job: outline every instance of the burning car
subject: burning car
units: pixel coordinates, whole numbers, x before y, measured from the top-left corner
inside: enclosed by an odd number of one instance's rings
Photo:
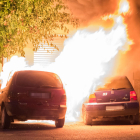
[[[126,76],[117,76],[112,78],[102,86],[101,86],[97,88],[94,93],[90,94],[88,101],[87,101],[83,104],[82,109],[83,120],[86,125],[87,125],[91,124],[93,119],[96,121],[97,120],[108,120],[109,118],[118,119],[127,119],[129,120],[131,124],[138,124],[139,120],[139,102],[137,101],[137,97],[136,93],[133,88],[130,82]]]
[[[59,77],[54,73],[42,71],[26,70],[22,70],[24,71],[19,71],[15,72],[8,82],[5,88],[1,89],[0,99],[1,121],[1,125],[2,129],[10,128],[9,127],[11,122],[14,122],[15,119],[22,121],[29,120],[27,119],[34,120],[55,120],[55,126],[58,127],[63,127],[65,120],[65,116],[67,108],[66,105],[66,94],[61,81]]]

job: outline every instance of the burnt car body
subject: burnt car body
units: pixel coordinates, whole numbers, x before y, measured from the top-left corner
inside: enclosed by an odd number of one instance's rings
[[[66,108],[67,110],[66,103],[66,94],[61,81],[59,77],[55,73],[40,71],[26,70],[24,71],[19,71],[15,72],[8,82],[5,88],[1,89],[0,100],[1,125],[2,128],[9,128],[10,124],[10,122],[15,120],[13,119],[16,119],[22,121],[29,120],[27,119],[34,120],[55,120],[55,123],[56,127],[63,127],[65,120]]]
[[[127,119],[129,120],[131,124],[138,124],[139,120],[139,102],[137,101],[137,97],[136,93],[133,88],[130,82],[126,76],[117,76],[112,78],[103,86],[97,88],[94,93],[90,94],[88,101],[85,102],[82,107],[82,111],[83,119],[84,123],[88,125],[92,123],[92,121],[96,121],[114,119],[114,120],[119,119]]]

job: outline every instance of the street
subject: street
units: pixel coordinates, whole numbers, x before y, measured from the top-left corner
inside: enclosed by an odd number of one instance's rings
[[[120,122],[122,121],[116,122],[112,121],[110,122],[95,122],[94,121],[92,125],[86,125],[82,122],[69,123],[65,123],[64,127],[62,128],[56,128],[53,123],[47,122],[36,122],[31,123],[27,122],[21,122],[23,123],[18,122],[11,124],[10,129],[8,130],[0,130],[0,140],[48,140],[74,140],[78,139],[79,140],[83,140],[87,139],[88,140],[99,139],[106,140],[110,139],[117,140],[139,140],[140,138],[140,122],[139,125],[131,125],[130,126],[128,122]]]

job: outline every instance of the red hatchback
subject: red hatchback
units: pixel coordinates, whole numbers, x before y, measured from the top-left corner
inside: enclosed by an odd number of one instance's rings
[[[11,79],[8,82],[5,88],[1,90],[0,98],[1,120],[1,125],[2,129],[4,129],[9,128],[10,124],[10,122],[13,122],[15,118],[16,119],[23,121],[30,119],[39,120],[55,120],[55,123],[56,127],[63,127],[65,120],[66,108],[67,110],[66,103],[66,94],[61,81],[59,77],[55,74],[50,72],[38,71],[28,70],[24,70],[26,71],[19,71],[15,72]]]

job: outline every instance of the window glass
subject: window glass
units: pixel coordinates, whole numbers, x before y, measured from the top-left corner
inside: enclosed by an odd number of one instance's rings
[[[117,76],[119,77],[114,77],[109,79],[104,85],[105,86],[99,87],[98,86],[97,90],[104,90],[119,89],[129,89],[127,88],[132,89],[133,89],[133,88],[130,82],[127,77],[123,76]]]
[[[62,87],[62,83],[60,79],[56,74],[48,72],[38,71],[20,71],[17,75],[16,81],[16,85],[18,86],[27,87],[55,87],[59,88]]]

